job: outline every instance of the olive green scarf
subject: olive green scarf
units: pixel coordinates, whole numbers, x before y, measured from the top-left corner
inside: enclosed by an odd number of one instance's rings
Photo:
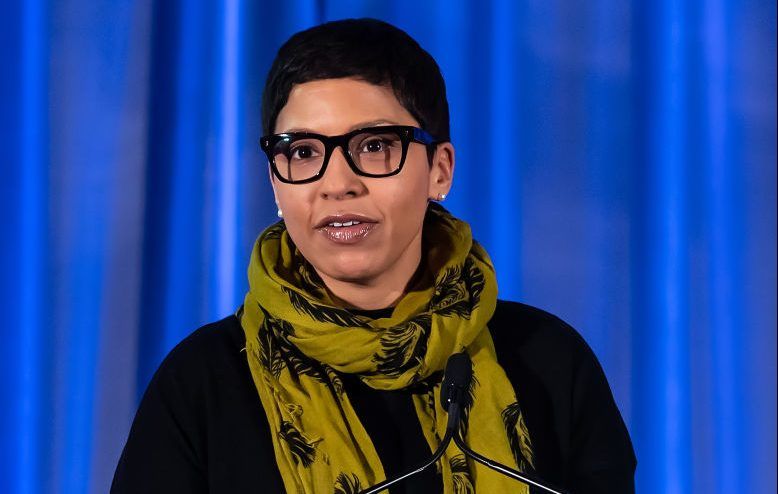
[[[355,374],[371,388],[385,390],[413,387],[413,404],[431,452],[436,448],[445,431],[447,416],[439,403],[440,375],[450,354],[466,350],[473,361],[472,406],[464,410],[465,441],[474,449],[499,462],[525,471],[533,464],[530,440],[511,383],[497,362],[493,342],[486,326],[496,307],[497,286],[493,267],[486,252],[472,238],[469,226],[432,203],[424,220],[424,273],[399,301],[389,318],[370,319],[335,305],[320,278],[299,253],[281,221],[264,231],[255,244],[248,271],[250,288],[239,316],[245,333],[248,363],[271,429],[276,459],[287,493],[355,493],[386,478],[382,464],[370,439],[343,390],[339,373]],[[446,493],[529,492],[524,486],[465,458],[452,442],[438,465]]]

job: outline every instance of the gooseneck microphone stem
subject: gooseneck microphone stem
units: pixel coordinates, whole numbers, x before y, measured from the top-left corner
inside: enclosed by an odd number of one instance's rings
[[[449,432],[447,432],[438,448],[429,460],[415,468],[397,477],[383,481],[367,489],[360,492],[360,494],[374,494],[389,488],[390,486],[407,478],[421,472],[436,462],[443,454],[448,444],[452,438],[453,434]]]
[[[374,494],[384,490],[396,483],[421,472],[434,464],[441,458],[450,442],[456,435],[460,425],[461,418],[460,416],[466,390],[472,378],[472,368],[469,356],[465,353],[458,353],[449,357],[445,368],[440,397],[442,407],[447,411],[448,417],[445,433],[438,447],[427,461],[397,477],[385,480],[360,492],[360,494]]]
[[[440,399],[441,405],[448,415],[446,431],[438,447],[430,459],[401,475],[390,480],[385,480],[360,492],[360,494],[374,494],[384,490],[392,485],[416,474],[424,470],[434,464],[441,458],[452,439],[463,453],[474,460],[504,475],[552,494],[570,494],[562,489],[551,486],[535,476],[517,471],[477,453],[467,446],[461,436],[460,424],[462,408],[466,406],[468,395],[468,389],[472,380],[472,364],[469,356],[465,351],[453,355],[448,359],[440,392]]]
[[[360,492],[359,494],[375,494],[388,488],[392,485],[405,479],[421,472],[437,462],[444,453],[449,443],[455,435],[459,421],[459,408],[458,404],[452,404],[449,411],[448,427],[438,447],[429,460],[395,478],[385,480]]]
[[[454,435],[453,440],[460,450],[475,461],[518,481],[534,486],[546,492],[553,494],[569,494],[568,492],[552,486],[540,480],[529,474],[519,472],[500,463],[485,457],[474,451],[468,447],[458,432]]]

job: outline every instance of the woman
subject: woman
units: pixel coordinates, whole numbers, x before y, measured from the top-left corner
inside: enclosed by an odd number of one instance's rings
[[[472,239],[469,226],[440,207],[452,184],[456,151],[450,141],[445,86],[435,61],[405,33],[381,21],[365,19],[333,22],[298,33],[281,48],[269,74],[263,97],[264,150],[270,163],[270,178],[282,220],[261,233],[249,262],[249,291],[236,315],[197,330],[174,349],[157,371],[142,400],[114,479],[113,492],[355,492],[417,466],[438,446],[448,419],[439,402],[441,371],[450,355],[464,350],[472,358],[474,379],[463,420],[466,442],[475,450],[513,468],[532,473],[575,493],[632,492],[635,461],[629,438],[597,359],[574,330],[547,313],[518,303],[498,301],[494,270],[486,252]],[[529,492],[527,487],[467,459],[453,444],[435,467],[392,487],[392,492]]]

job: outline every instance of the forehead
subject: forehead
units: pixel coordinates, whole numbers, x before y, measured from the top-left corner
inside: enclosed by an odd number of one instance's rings
[[[377,85],[356,79],[345,78],[311,81],[293,86],[286,104],[279,113],[275,127],[275,133],[294,131],[309,131],[326,134],[337,134],[346,132],[364,123],[378,121],[406,125],[418,125],[418,123],[400,103],[390,87]]]

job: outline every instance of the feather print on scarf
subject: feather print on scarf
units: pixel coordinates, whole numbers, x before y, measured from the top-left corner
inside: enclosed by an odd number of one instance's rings
[[[413,396],[414,409],[431,452],[438,446],[448,418],[439,403],[440,375],[450,354],[466,350],[472,359],[474,380],[469,391],[473,400],[463,414],[464,439],[475,449],[499,462],[525,471],[532,466],[531,441],[512,385],[497,361],[487,325],[496,307],[497,289],[493,266],[485,250],[472,238],[469,226],[433,202],[429,207],[424,225],[423,275],[399,300],[390,317],[371,319],[335,305],[313,267],[304,259],[281,222],[270,227],[257,239],[249,265],[249,290],[239,314],[246,338],[246,353],[252,376],[271,428],[276,461],[288,493],[355,493],[386,478],[383,467],[372,443],[343,390],[339,374],[353,374],[373,389],[390,390],[416,386]],[[453,444],[449,446],[439,464],[445,493],[500,492],[529,492],[527,488],[463,457]]]

